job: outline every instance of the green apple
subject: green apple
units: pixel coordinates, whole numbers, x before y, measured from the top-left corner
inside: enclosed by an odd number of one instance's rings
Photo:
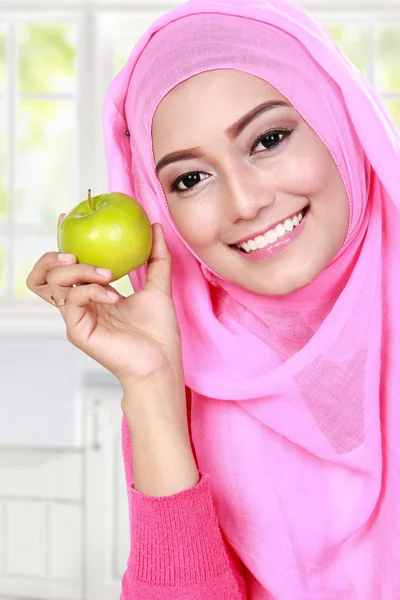
[[[131,197],[123,193],[115,192],[105,193],[92,198],[89,189],[88,199],[75,206],[65,217],[58,228],[57,241],[59,252],[74,254],[77,258],[78,263],[84,263],[111,270],[113,275],[111,281],[116,281],[131,271],[147,262],[151,252],[153,239],[151,224],[145,211],[141,205]]]

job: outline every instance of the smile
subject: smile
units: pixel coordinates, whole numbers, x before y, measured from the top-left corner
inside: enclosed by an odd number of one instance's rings
[[[296,239],[303,229],[309,210],[309,205],[302,210],[278,224],[264,233],[239,244],[235,244],[230,246],[234,251],[239,253],[245,258],[252,260],[260,260],[277,255],[285,249],[289,243]]]

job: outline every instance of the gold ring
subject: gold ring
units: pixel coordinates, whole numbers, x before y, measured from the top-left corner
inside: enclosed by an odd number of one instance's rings
[[[51,302],[54,306],[59,307],[57,306],[62,306],[66,304],[67,298],[62,298],[64,299],[56,300],[51,294]]]

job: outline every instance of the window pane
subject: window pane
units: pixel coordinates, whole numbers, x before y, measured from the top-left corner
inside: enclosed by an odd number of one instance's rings
[[[49,101],[19,101],[18,106],[17,131],[17,162],[15,201],[16,222],[44,227],[51,233],[56,229],[58,216],[62,212],[66,212],[79,201],[77,194],[77,126],[76,107],[73,102]]]
[[[77,54],[76,25],[68,23],[50,24],[21,24],[18,28],[18,83],[20,93],[71,93],[75,91],[77,74],[76,64]]]
[[[0,93],[4,89],[6,81],[6,32],[4,24],[0,24]]]
[[[6,147],[7,142],[6,139],[6,126],[5,103],[0,94],[0,221],[4,221],[6,217],[7,211],[7,171],[8,165]]]
[[[33,236],[15,236],[13,240],[14,242],[14,266],[15,280],[13,283],[13,289],[14,293],[17,298],[31,298],[33,302],[40,304],[45,303],[26,287],[26,278],[39,258],[45,253],[51,251],[58,251],[56,239],[56,227],[54,227],[54,236],[45,236],[41,237]]]
[[[400,98],[398,99],[394,99],[388,100],[387,99],[385,103],[387,107],[390,114],[399,130],[400,132]]]
[[[359,70],[365,75],[367,74],[368,62],[368,30],[366,25],[361,23],[336,24],[332,23],[323,24],[327,30],[334,39],[342,51]]]
[[[120,71],[125,64],[137,41],[154,21],[162,15],[165,11],[150,10],[146,11],[137,11],[135,15],[131,15],[114,13],[102,13],[99,17],[99,23],[100,37],[108,41],[112,55],[113,75]]]
[[[400,92],[400,25],[387,25],[378,28],[378,47],[377,58],[378,84],[380,91],[387,92]]]

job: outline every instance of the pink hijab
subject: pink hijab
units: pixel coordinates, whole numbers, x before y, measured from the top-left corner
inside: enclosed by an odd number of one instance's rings
[[[161,221],[173,260],[173,295],[182,336],[185,383],[192,389],[192,434],[200,470],[209,473],[221,527],[225,536],[247,568],[249,593],[251,600],[389,600],[400,597],[400,269],[400,136],[379,97],[319,24],[300,9],[284,0],[192,0],[156,20],[136,45],[126,65],[111,84],[104,107],[104,125],[110,190],[128,193],[142,203],[152,222]],[[197,73],[218,68],[234,68],[264,79],[284,95],[330,150],[346,187],[351,212],[346,242],[330,265],[308,287],[279,299],[261,296],[235,286],[212,271],[191,250],[176,229],[155,171],[151,134],[152,119],[159,102],[176,85]],[[146,265],[129,274],[136,292],[146,281]]]

